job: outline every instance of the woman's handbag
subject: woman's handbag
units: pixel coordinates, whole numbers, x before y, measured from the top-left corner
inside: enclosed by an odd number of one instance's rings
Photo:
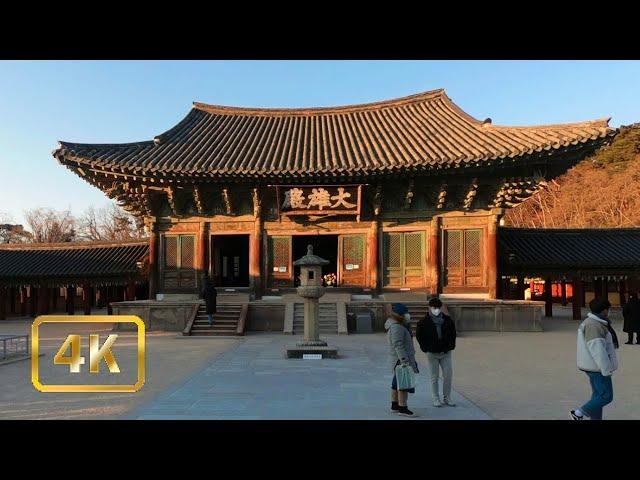
[[[395,368],[395,372],[397,384],[397,388],[399,391],[408,390],[415,388],[416,380],[414,372],[411,366],[407,365],[400,365]]]

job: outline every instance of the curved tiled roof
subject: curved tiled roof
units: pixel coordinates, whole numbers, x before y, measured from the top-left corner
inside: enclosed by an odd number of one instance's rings
[[[116,243],[100,243],[96,242],[52,244],[24,244],[0,245],[0,281],[49,278],[54,277],[69,279],[74,278],[83,279],[133,275],[137,274],[139,270],[137,262],[141,261],[147,256],[149,246],[148,241],[131,241]]]
[[[492,126],[490,119],[479,121],[464,112],[440,89],[398,99],[367,104],[327,108],[267,109],[217,106],[196,103],[186,117],[174,127],[150,141],[122,144],[86,144],[62,142],[54,154],[62,163],[84,165],[101,170],[111,170],[146,175],[159,173],[195,177],[238,176],[273,176],[346,175],[373,174],[405,169],[418,170],[511,163],[520,158],[540,153],[577,149],[597,143],[616,132],[608,126],[608,119],[568,124],[525,127]]]
[[[548,270],[582,271],[587,270],[640,270],[640,228],[566,229],[538,229],[500,228],[498,234],[500,261],[504,271],[512,271],[520,269],[531,274]]]

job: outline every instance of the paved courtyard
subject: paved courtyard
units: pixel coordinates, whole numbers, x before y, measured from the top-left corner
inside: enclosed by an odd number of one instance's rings
[[[126,417],[144,419],[241,419],[370,420],[407,419],[388,412],[391,376],[386,367],[387,342],[384,334],[367,334],[343,336],[323,336],[331,346],[337,347],[340,358],[316,360],[286,359],[284,353],[287,344],[293,344],[302,337],[277,334],[252,334],[239,344],[225,352],[200,372],[180,385],[165,392],[149,404],[137,409]],[[415,395],[410,395],[409,406],[422,420],[445,419],[490,419],[483,411],[456,392],[452,396],[458,406],[437,408],[431,405],[429,389],[427,383],[425,357],[419,358],[421,373]]]
[[[147,380],[141,391],[131,394],[40,393],[32,387],[28,360],[0,366],[0,419],[168,418],[209,419],[395,419],[414,421],[387,413],[390,376],[385,368],[386,338],[384,334],[328,336],[329,343],[338,347],[341,358],[334,360],[286,360],[283,355],[284,347],[300,338],[274,333],[249,333],[243,338],[198,338],[151,332],[147,334]],[[417,354],[421,370],[417,393],[410,396],[409,405],[422,419],[566,419],[568,410],[585,402],[590,393],[586,376],[575,368],[576,328],[579,323],[570,319],[571,309],[554,306],[554,319],[544,319],[545,332],[536,333],[465,332],[460,335],[454,355],[454,399],[459,406],[435,408],[430,405],[424,353]],[[640,345],[625,345],[618,311],[613,312],[614,325],[622,344],[619,351],[620,369],[614,376],[614,402],[605,409],[605,419],[640,419],[640,391],[637,380],[640,369]],[[50,362],[66,335],[59,327],[43,334],[43,365]],[[123,371],[135,357],[135,337],[128,333],[119,338],[118,361]],[[0,322],[0,334],[30,332],[30,320]],[[111,331],[109,323],[84,328],[86,332],[100,330],[102,340]],[[69,377],[61,366],[62,371],[49,371],[51,384]]]

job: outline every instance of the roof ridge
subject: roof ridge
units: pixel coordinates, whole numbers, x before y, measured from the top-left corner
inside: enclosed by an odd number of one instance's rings
[[[76,249],[101,248],[136,246],[148,244],[148,239],[131,239],[133,240],[119,241],[102,241],[80,242],[46,243],[22,243],[0,244],[0,250],[31,250]]]
[[[325,107],[296,107],[290,108],[278,107],[274,108],[252,107],[242,107],[208,104],[200,102],[193,102],[193,108],[204,111],[208,113],[258,115],[260,114],[277,116],[282,115],[323,115],[337,113],[348,113],[356,111],[363,111],[402,105],[440,98],[446,97],[445,90],[442,88],[423,92],[416,94],[385,100],[364,103]]]
[[[577,122],[560,123],[552,124],[521,125],[514,126],[488,123],[483,126],[494,129],[511,129],[515,130],[526,129],[538,129],[561,128],[573,127],[592,126],[599,126],[612,129],[611,131],[617,130],[608,126],[609,122],[612,117],[603,117],[596,119]]]

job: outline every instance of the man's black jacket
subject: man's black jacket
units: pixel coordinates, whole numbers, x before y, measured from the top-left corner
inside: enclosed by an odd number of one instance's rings
[[[457,337],[455,325],[450,316],[443,314],[444,321],[441,328],[442,338],[438,338],[436,326],[428,314],[417,323],[416,334],[416,338],[423,352],[440,353],[445,353],[451,350],[455,349],[456,335]]]

